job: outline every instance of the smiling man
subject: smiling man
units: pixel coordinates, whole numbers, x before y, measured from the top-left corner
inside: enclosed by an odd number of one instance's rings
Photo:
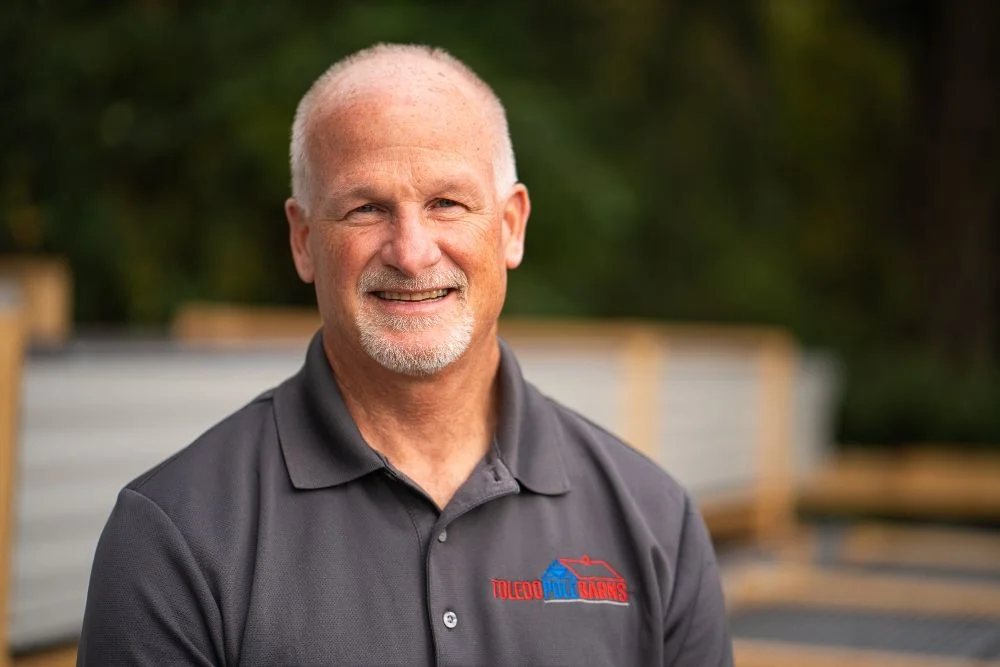
[[[705,528],[686,493],[655,465],[608,433],[545,397],[524,381],[512,352],[496,337],[508,272],[521,262],[530,204],[526,187],[518,182],[504,109],[489,87],[464,65],[439,49],[381,44],[341,60],[317,80],[299,104],[291,135],[292,197],[285,203],[293,258],[300,278],[315,285],[322,323],[299,374],[254,401],[123,490],[96,552],[80,652],[80,665],[667,665],[707,667],[732,664],[717,569]]]

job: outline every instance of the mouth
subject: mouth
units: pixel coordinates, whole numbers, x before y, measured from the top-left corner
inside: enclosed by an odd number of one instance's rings
[[[373,291],[372,294],[376,297],[383,300],[391,301],[422,302],[442,299],[455,289],[453,288],[444,288],[417,292],[411,291]]]

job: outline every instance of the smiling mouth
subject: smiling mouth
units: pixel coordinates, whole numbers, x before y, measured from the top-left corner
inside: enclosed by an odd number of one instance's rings
[[[377,297],[384,300],[393,301],[425,301],[438,299],[442,298],[452,291],[451,289],[437,289],[418,292],[377,291],[371,292]]]

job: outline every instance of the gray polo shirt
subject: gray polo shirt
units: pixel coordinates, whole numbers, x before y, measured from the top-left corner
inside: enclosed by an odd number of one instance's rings
[[[323,665],[663,665],[703,667],[732,664],[718,573],[706,530],[687,494],[652,462],[594,424],[547,398],[525,382],[511,350],[501,343],[501,417],[494,446],[442,512],[424,493],[365,443],[343,402],[317,335],[310,345],[302,371],[209,430],[194,443],[127,486],[120,495],[97,548],[88,597],[78,665],[245,665],[309,667]]]

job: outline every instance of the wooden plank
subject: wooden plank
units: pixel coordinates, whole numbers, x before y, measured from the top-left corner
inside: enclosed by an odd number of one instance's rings
[[[951,616],[978,615],[1000,619],[1000,584],[976,581],[933,580],[922,577],[872,574],[819,569],[811,565],[783,563],[779,566],[754,566],[731,574],[725,578],[727,603],[732,611],[768,605],[796,606],[823,609],[846,609]]]
[[[669,338],[674,342],[692,344],[705,347],[733,347],[757,349],[781,332],[778,328],[768,327],[701,324],[671,324],[627,319],[613,320],[502,317],[499,327],[502,336],[572,340],[576,338],[598,338],[607,341],[623,341],[638,331]],[[296,307],[245,305],[228,303],[190,302],[179,306],[172,321],[172,332],[180,339],[205,340],[222,340],[231,339],[258,340],[269,337],[286,338],[307,338],[319,328],[321,322],[316,307]]]
[[[23,296],[22,303],[29,338],[34,342],[46,345],[57,345],[67,341],[72,329],[72,281],[68,264],[63,258],[40,256],[2,256],[0,260],[0,280],[11,281],[17,284]]]
[[[18,428],[20,381],[24,341],[24,324],[19,307],[0,303],[0,667],[8,666],[9,648],[9,612],[12,541],[12,531],[15,473],[17,464],[16,441]]]
[[[749,493],[736,493],[725,495],[717,494],[698,501],[698,507],[702,517],[712,537],[716,542],[728,540],[733,541],[745,541],[752,537],[756,519],[755,498]]]
[[[925,527],[897,526],[867,523],[852,527],[845,537],[839,557],[845,563],[863,565],[898,565],[968,571],[972,573],[1000,573],[1000,532],[992,533],[986,531],[949,527]]]
[[[15,657],[12,667],[75,667],[77,658],[77,646],[72,646],[36,652]]]
[[[714,535],[731,536],[744,533],[750,526],[759,536],[776,539],[791,533],[794,500],[794,462],[791,444],[791,396],[796,357],[794,344],[781,330],[769,327],[668,324],[634,320],[525,319],[505,317],[500,321],[499,332],[515,346],[520,342],[549,343],[565,348],[597,349],[609,354],[620,354],[624,368],[622,435],[632,445],[657,460],[662,460],[662,441],[663,424],[658,402],[666,358],[675,347],[681,354],[689,349],[734,352],[756,360],[761,378],[758,409],[760,428],[754,450],[760,483],[736,502],[726,498],[701,503],[703,512]],[[315,308],[286,308],[204,303],[188,303],[180,308],[173,322],[173,334],[182,340],[223,344],[243,344],[254,341],[303,340],[312,335],[320,323]]]
[[[624,340],[638,330],[650,333],[661,339],[666,338],[673,344],[689,344],[705,348],[730,348],[757,349],[782,330],[773,327],[688,323],[680,324],[631,319],[599,320],[595,319],[502,317],[500,321],[500,332],[502,336],[515,335],[564,339],[572,339],[579,336],[592,337],[597,336],[605,339]]]
[[[757,494],[755,532],[757,539],[763,543],[777,543],[791,535],[795,526],[794,507],[796,486],[794,464],[795,460],[791,433],[793,416],[792,411],[792,396],[796,361],[794,347],[789,337],[773,333],[758,352],[760,369],[759,400],[759,439],[757,445]]]
[[[844,454],[803,486],[799,504],[808,511],[850,513],[876,513],[886,515],[934,519],[1000,519],[1000,455],[988,453],[954,452],[921,449],[909,452],[872,452]]]
[[[321,326],[321,320],[316,308],[306,308],[271,306],[259,306],[218,303],[190,302],[181,306],[176,313],[171,325],[172,334],[175,338],[186,341],[224,345],[282,341],[298,343],[306,343]]]
[[[1000,667],[1000,662],[951,657],[932,656],[860,649],[825,647],[774,641],[735,639],[734,644],[735,667],[945,667]]]
[[[622,403],[625,413],[621,421],[625,426],[622,436],[625,441],[654,460],[661,460],[659,436],[662,416],[658,412],[658,397],[660,390],[660,381],[664,362],[661,342],[648,330],[636,328],[624,339],[624,399]]]

